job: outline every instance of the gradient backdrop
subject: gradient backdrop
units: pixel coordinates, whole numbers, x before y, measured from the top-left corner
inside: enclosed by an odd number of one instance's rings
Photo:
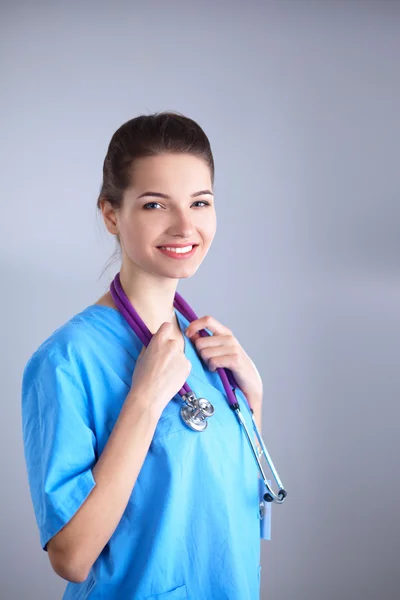
[[[46,553],[41,550],[26,477],[20,420],[20,389],[22,370],[29,356],[52,331],[103,294],[119,266],[115,263],[98,279],[115,247],[95,209],[104,157],[110,136],[121,123],[139,114],[172,109],[196,119],[209,135],[216,162],[215,184],[218,231],[211,250],[196,275],[178,288],[199,315],[211,314],[232,329],[259,368],[265,387],[263,430],[267,446],[289,495],[284,505],[272,507],[272,541],[262,542],[262,600],[394,600],[400,597],[399,522],[399,300],[400,3],[395,1],[322,0],[161,2],[10,2],[0,4],[1,84],[1,190],[0,249],[2,290],[0,464],[0,596],[2,600],[54,600],[61,598],[66,582],[53,573]]]

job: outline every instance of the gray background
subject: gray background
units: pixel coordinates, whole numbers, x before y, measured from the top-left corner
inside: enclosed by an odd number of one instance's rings
[[[122,122],[140,114],[169,109],[177,110],[197,120],[210,138],[216,164],[215,184],[218,231],[212,247],[196,276],[177,287],[199,315],[211,314],[230,327],[258,366],[265,386],[263,425],[265,441],[289,495],[283,506],[273,505],[272,541],[262,543],[262,600],[391,600],[399,597],[399,431],[399,215],[400,3],[393,1],[281,1],[203,2],[79,2],[11,2],[1,4],[1,256],[2,374],[0,439],[1,491],[1,600],[61,598],[66,582],[53,573],[46,553],[41,550],[25,473],[20,420],[20,387],[22,370],[31,353],[57,327],[104,293],[117,269],[116,263],[98,279],[115,247],[95,209],[104,155],[111,135]]]

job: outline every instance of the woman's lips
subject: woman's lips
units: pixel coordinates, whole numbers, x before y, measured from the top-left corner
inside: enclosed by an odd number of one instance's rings
[[[164,249],[160,247],[157,248],[161,251],[162,255],[163,254],[174,259],[181,260],[188,258],[189,258],[194,255],[195,252],[198,246],[199,245],[194,245],[191,251],[183,253],[179,253]]]

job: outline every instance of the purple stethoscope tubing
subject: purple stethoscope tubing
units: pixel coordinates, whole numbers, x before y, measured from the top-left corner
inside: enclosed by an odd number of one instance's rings
[[[268,491],[264,495],[264,500],[268,502],[282,503],[287,495],[260,434],[254,418],[254,413],[245,395],[243,394],[249,407],[252,417],[253,428],[262,449],[260,453],[258,453],[248,430],[235,395],[235,388],[240,388],[233,374],[229,369],[217,368],[218,373],[225,389],[230,407],[236,414],[239,421],[243,428],[254,457],[256,461],[264,483]],[[147,347],[152,337],[151,333],[129,300],[124,291],[120,281],[120,274],[117,273],[110,286],[110,292],[117,307],[134,332],[141,341]],[[176,291],[174,301],[174,305],[189,322],[198,319],[197,315],[180,294]],[[278,486],[279,491],[277,496],[271,489],[260,461],[261,454],[264,454]],[[182,396],[192,390],[186,381],[178,393]],[[204,328],[198,332],[202,337],[210,335]]]
[[[111,284],[111,291],[114,301],[127,321],[141,341],[147,347],[151,339],[152,335],[147,327],[128,299],[121,285],[119,273],[117,273],[114,280]],[[223,369],[217,368],[228,397],[229,404],[232,406],[237,404],[237,400],[230,388],[229,381],[234,388],[239,387],[232,373],[227,369],[228,373],[228,377]],[[174,305],[189,322],[197,320],[197,316],[180,294],[176,292],[174,301]],[[178,393],[181,395],[187,392],[192,391],[189,385],[185,382],[183,386]],[[209,335],[204,329],[198,333],[203,337]],[[120,302],[117,305],[115,294]],[[246,399],[250,409],[252,411],[250,404]]]

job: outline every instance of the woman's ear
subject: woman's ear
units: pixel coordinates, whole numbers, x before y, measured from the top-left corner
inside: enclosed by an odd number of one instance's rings
[[[118,236],[119,231],[118,226],[117,214],[115,210],[110,201],[103,197],[100,201],[100,205],[104,222],[107,229],[111,234]]]

